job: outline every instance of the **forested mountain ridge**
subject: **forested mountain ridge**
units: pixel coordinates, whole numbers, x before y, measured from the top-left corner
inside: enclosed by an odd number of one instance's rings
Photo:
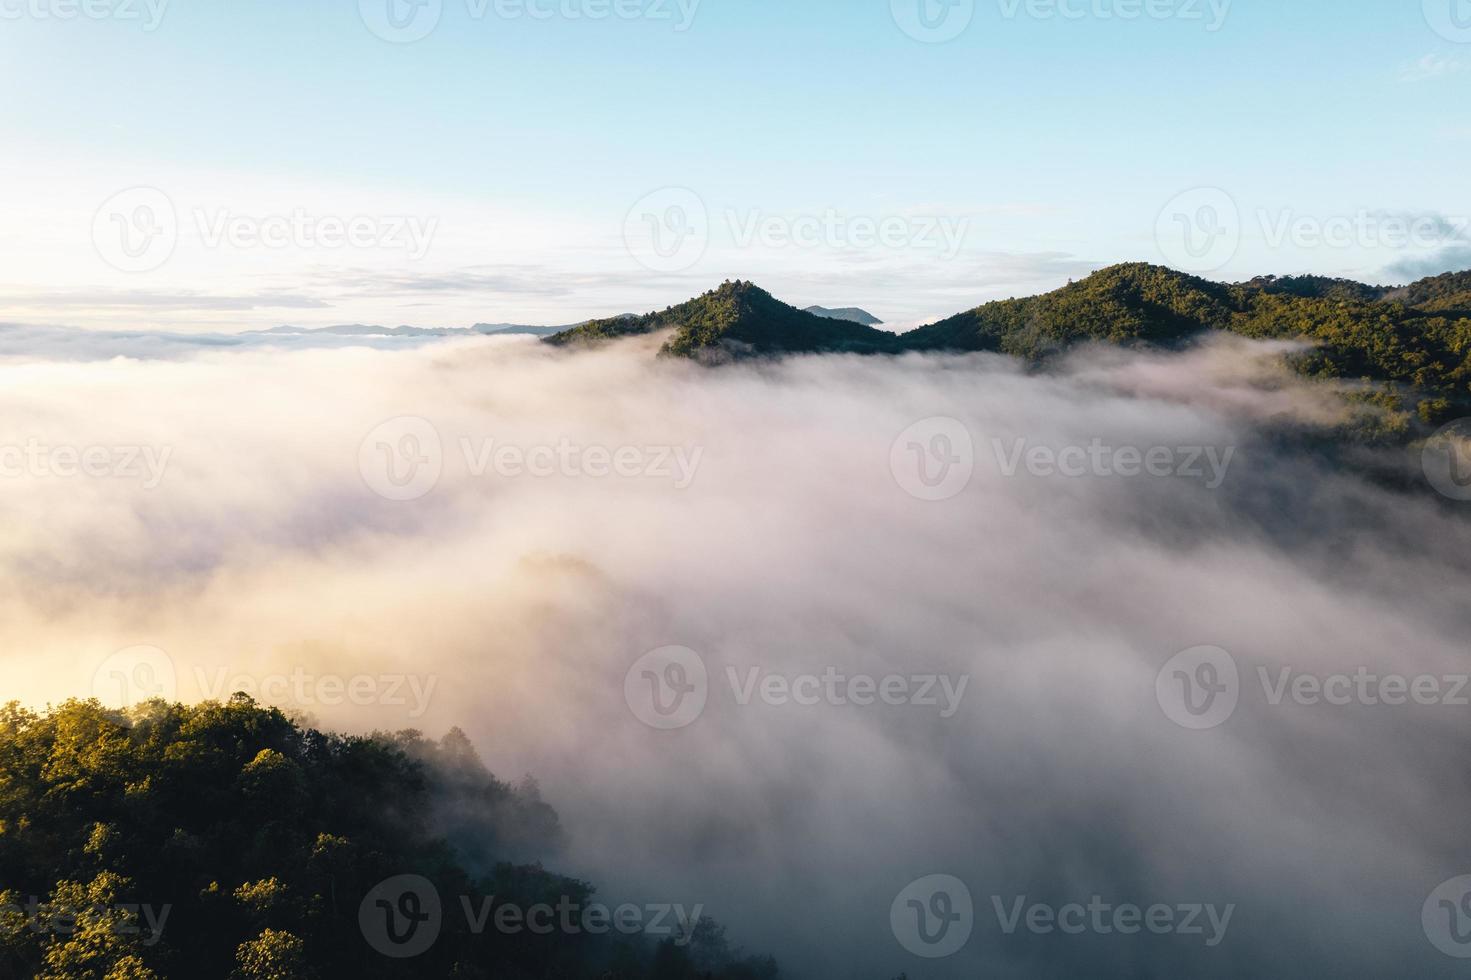
[[[1035,296],[994,301],[899,335],[841,321],[824,320],[782,303],[749,282],[730,282],[685,304],[635,318],[596,321],[547,339],[556,345],[666,329],[675,331],[661,353],[709,360],[735,356],[809,352],[902,353],[916,351],[989,351],[1036,361],[1086,342],[1128,345],[1176,345],[1206,331],[1227,331],[1252,338],[1307,340],[1313,349],[1292,359],[1295,368],[1307,376],[1367,381],[1396,388],[1391,398],[1431,424],[1471,406],[1471,272],[1448,274],[1393,289],[1319,276],[1265,277],[1228,285],[1141,262],[1111,266],[1059,289]]]
[[[77,700],[39,714],[12,703],[0,709],[0,977],[37,977],[43,980],[334,980],[338,978],[580,978],[772,980],[776,964],[730,951],[720,927],[702,917],[682,943],[618,932],[506,930],[469,919],[461,906],[527,909],[563,901],[586,910],[593,886],[546,870],[526,856],[554,852],[562,833],[555,814],[530,783],[514,787],[494,779],[458,730],[436,742],[414,732],[350,738],[307,729],[239,694],[228,701],[189,706],[153,701],[122,713]],[[432,882],[440,909],[429,945],[415,955],[385,954],[367,933],[375,885],[408,873]]]
[[[993,302],[901,336],[905,350],[989,350],[1035,359],[1084,341],[1173,344],[1206,330],[1223,330],[1254,338],[1307,339],[1314,348],[1293,361],[1308,376],[1387,382],[1406,388],[1424,422],[1434,422],[1471,396],[1471,317],[1451,310],[1466,295],[1459,288],[1471,275],[1441,277],[1393,290],[1319,277],[1262,278],[1239,284],[1219,284],[1156,266],[1133,264],[1110,267],[1053,292],[1026,299]]]

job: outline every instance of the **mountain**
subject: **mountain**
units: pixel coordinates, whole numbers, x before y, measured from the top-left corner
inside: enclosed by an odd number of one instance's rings
[[[1309,340],[1314,348],[1291,361],[1298,371],[1309,376],[1363,380],[1401,386],[1423,422],[1434,422],[1471,403],[1471,315],[1466,312],[1471,273],[1439,277],[1396,290],[1322,277],[1265,277],[1238,284],[1215,283],[1158,266],[1137,263],[1110,267],[1056,291],[1029,298],[992,302],[900,336],[902,349],[996,351],[1034,360],[1082,342],[1169,345],[1208,330],[1221,330],[1256,338]]]
[[[1117,343],[1173,343],[1205,329],[1227,329],[1232,311],[1230,288],[1160,267],[1134,264],[1110,267],[1052,292],[1032,297],[992,302],[901,335],[901,345],[910,350],[994,351],[1034,359],[1086,341]]]
[[[1471,271],[1455,273],[1450,273],[1422,280],[1401,289],[1389,291],[1386,298],[1426,312],[1453,312],[1460,316],[1471,316]]]
[[[885,353],[994,351],[1036,362],[1085,342],[1173,347],[1207,331],[1226,331],[1248,337],[1310,341],[1311,349],[1289,359],[1295,370],[1307,376],[1367,381],[1382,386],[1375,398],[1430,425],[1471,411],[1471,272],[1444,275],[1394,289],[1317,276],[1263,277],[1236,284],[1218,283],[1143,262],[1111,266],[1059,289],[1036,296],[995,301],[900,335],[794,308],[749,282],[735,281],[664,312],[592,321],[543,339],[557,345],[603,341],[667,329],[673,332],[660,354],[715,362],[742,356],[819,352]]]
[[[478,323],[470,328],[471,332],[487,335],[520,335],[549,336],[567,329],[567,326],[535,326],[512,324],[482,324]]]
[[[593,909],[591,883],[546,870],[539,859],[564,852],[567,833],[530,778],[513,785],[496,779],[458,728],[436,741],[414,730],[359,736],[317,731],[240,693],[226,700],[187,705],[152,700],[121,712],[76,699],[38,713],[11,703],[0,710],[0,759],[5,767],[0,812],[0,976],[49,978],[297,980],[514,977],[523,980],[777,980],[776,962],[732,949],[723,926],[703,915],[701,905],[670,939],[568,927],[514,931],[480,928],[457,908],[531,910],[544,903]],[[422,941],[412,944],[418,926],[376,916],[377,909],[409,905],[429,924]]]
[[[707,360],[723,360],[740,356],[788,353],[834,352],[878,353],[896,351],[896,335],[858,323],[814,315],[777,300],[771,294],[749,282],[727,281],[720,287],[680,305],[640,316],[595,320],[545,339],[556,345],[584,344],[670,329],[674,333],[661,349],[661,354]]]
[[[804,312],[825,318],[845,320],[869,326],[876,326],[881,325],[883,321],[864,310],[856,307],[834,308],[828,308],[814,305],[805,308]]]

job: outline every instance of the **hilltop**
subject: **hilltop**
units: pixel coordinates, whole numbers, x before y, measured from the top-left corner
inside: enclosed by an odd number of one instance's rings
[[[877,353],[895,351],[896,335],[858,323],[816,315],[781,302],[753,283],[737,279],[677,306],[639,316],[595,320],[547,338],[549,344],[568,345],[601,341],[665,330],[674,330],[660,353],[706,360],[720,360],[756,354],[839,352]]]

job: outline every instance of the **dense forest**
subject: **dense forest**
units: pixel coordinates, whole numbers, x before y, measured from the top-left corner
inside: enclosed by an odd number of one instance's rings
[[[303,728],[281,713],[238,694],[228,702],[185,706],[156,700],[121,713],[78,700],[38,713],[12,703],[0,710],[0,977],[52,980],[330,980],[334,978],[574,978],[772,980],[776,964],[731,950],[721,927],[704,917],[661,938],[587,919],[556,917],[551,932],[539,932],[500,911],[545,906],[591,909],[593,886],[549,871],[528,856],[554,852],[563,830],[532,782],[511,786],[492,777],[458,729],[436,742],[415,731],[352,738]],[[382,953],[383,936],[373,935],[380,912],[406,914],[385,928],[412,927],[422,905],[382,891],[380,884],[406,873],[422,877],[441,906],[427,948],[411,956]]]
[[[1158,266],[1135,263],[1111,267],[1040,296],[996,301],[899,335],[855,323],[821,318],[787,305],[749,282],[733,281],[679,306],[642,316],[595,321],[548,339],[559,346],[672,329],[663,354],[718,361],[744,355],[819,351],[898,354],[915,351],[991,351],[1038,362],[1085,342],[1175,346],[1209,331],[1226,331],[1253,338],[1305,340],[1312,348],[1292,358],[1293,367],[1307,376],[1367,382],[1364,393],[1405,418],[1428,426],[1471,412],[1471,272],[1449,274],[1394,289],[1323,277],[1265,277],[1238,284],[1216,283]]]

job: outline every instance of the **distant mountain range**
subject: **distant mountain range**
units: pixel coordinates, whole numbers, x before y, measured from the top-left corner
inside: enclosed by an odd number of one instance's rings
[[[1315,276],[1264,277],[1237,284],[1216,283],[1159,266],[1137,263],[1112,266],[1050,293],[989,303],[898,335],[869,325],[789,306],[750,282],[730,281],[705,294],[659,312],[586,322],[543,339],[561,347],[671,330],[661,354],[714,362],[752,356],[823,352],[877,354],[938,351],[990,351],[1038,361],[1087,341],[1131,345],[1177,345],[1207,331],[1226,331],[1253,338],[1306,339],[1314,349],[1293,359],[1294,368],[1309,376],[1357,379],[1388,386],[1379,397],[1427,425],[1471,410],[1471,272],[1452,273],[1393,288]]]
[[[844,320],[871,326],[881,325],[883,321],[862,309],[854,307],[839,308],[835,309],[818,306],[809,306],[803,311],[820,317]]]

